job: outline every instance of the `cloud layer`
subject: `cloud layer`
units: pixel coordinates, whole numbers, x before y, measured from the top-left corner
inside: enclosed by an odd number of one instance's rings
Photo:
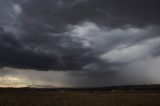
[[[10,69],[3,75],[8,77],[9,73],[17,75],[17,71],[13,71],[16,73],[11,73],[11,70],[24,70],[20,73],[26,77],[30,76],[35,77],[38,73],[37,79],[32,80],[41,80],[39,77],[44,77],[42,74],[46,73],[49,79],[46,79],[45,83],[49,82],[51,73],[54,77],[54,73],[49,71],[70,71],[68,72],[60,72],[63,76],[59,75],[67,80],[66,85],[70,84],[74,86],[79,86],[75,84],[85,85],[98,86],[117,84],[133,84],[138,82],[134,79],[139,79],[141,83],[152,82],[155,74],[150,73],[158,72],[158,68],[157,62],[159,62],[160,50],[159,51],[160,43],[160,17],[159,0],[143,0],[139,1],[131,0],[123,0],[119,1],[113,0],[47,0],[0,0],[0,67],[2,71]],[[27,75],[27,70],[31,73],[37,73],[33,75]],[[155,78],[156,82],[159,80],[156,76]],[[152,71],[148,66],[153,67]],[[137,73],[141,73],[138,77]],[[134,77],[126,77],[132,75]],[[54,78],[51,78],[51,83]],[[143,75],[145,78],[141,79]],[[141,64],[141,67],[138,65]],[[56,79],[63,80],[58,78]],[[36,72],[41,71],[43,72]]]

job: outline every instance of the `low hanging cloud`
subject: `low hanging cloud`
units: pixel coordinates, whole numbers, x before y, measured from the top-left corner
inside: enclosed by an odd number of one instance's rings
[[[78,25],[74,26],[70,26],[68,27],[72,29],[71,31],[71,35],[83,39],[82,42],[83,42],[85,46],[93,48],[91,49],[100,56],[100,59],[105,60],[108,62],[115,63],[129,63],[132,61],[140,60],[145,58],[149,56],[153,56],[155,51],[156,53],[159,46],[160,40],[160,35],[159,26],[147,26],[144,28],[136,28],[132,27],[118,28],[114,29],[107,27],[101,27],[93,23],[89,22],[85,22],[85,23]]]
[[[110,51],[102,55],[101,58],[109,61],[112,62],[128,63],[136,61],[143,60],[150,57],[154,56],[155,49],[154,51],[154,49],[159,47],[160,42],[160,38],[156,38],[148,41],[145,41],[140,44],[136,44],[132,46],[122,48],[118,48]]]

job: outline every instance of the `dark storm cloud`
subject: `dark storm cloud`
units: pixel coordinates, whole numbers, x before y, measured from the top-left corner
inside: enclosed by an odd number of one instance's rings
[[[12,26],[10,32],[14,33],[14,34],[9,33],[1,31],[0,36],[0,67],[12,67],[29,69],[46,70],[52,69],[59,70],[113,70],[111,69],[117,67],[122,63],[116,62],[111,62],[108,60],[113,60],[111,53],[116,54],[114,50],[118,48],[119,45],[123,45],[132,46],[140,43],[141,42],[160,37],[159,36],[159,18],[160,20],[159,11],[159,0],[142,0],[138,1],[132,0],[124,0],[120,1],[114,0],[50,0],[6,0],[8,1],[2,0],[0,6],[0,14],[0,19],[2,19],[1,23],[5,28],[6,31],[10,25]],[[91,30],[85,32],[86,28],[93,29]],[[89,22],[93,24],[82,24]],[[78,34],[85,37],[77,36]],[[2,12],[3,8],[6,12]],[[91,37],[87,36],[93,35],[95,35]],[[159,53],[157,50],[155,54]],[[109,55],[112,58],[108,58]],[[6,19],[11,21],[6,21]],[[15,30],[16,28],[17,36]],[[81,29],[83,30],[81,33]],[[103,57],[104,59],[100,59]],[[123,56],[123,49],[122,54]]]
[[[43,69],[47,69],[52,67],[52,62],[53,64],[56,60],[56,57],[45,55],[47,54],[35,52],[31,50],[26,50],[24,49],[22,44],[21,43],[13,34],[5,32],[0,32],[0,49],[1,47],[0,56],[1,60],[0,61],[0,66],[3,67],[9,67],[26,68],[30,68]]]
[[[65,27],[65,25],[70,24],[76,24],[80,22],[88,20],[88,21],[92,21],[96,23],[101,24],[107,25],[115,27],[120,27],[124,25],[142,26],[150,24],[159,24],[160,13],[159,8],[159,1],[157,0],[151,0],[153,1],[147,0],[136,1],[132,0],[124,0],[120,1],[114,0],[74,0],[67,1],[63,0],[44,0],[46,1],[41,0],[37,1],[38,0],[28,0],[26,4],[22,5],[25,13],[23,19],[26,25],[30,24],[28,23],[32,24],[32,21],[35,21],[39,20],[38,23],[42,23],[43,22],[52,28],[52,30],[57,31],[63,31]]]
[[[59,18],[64,19],[65,19],[65,22],[75,24],[81,21],[87,20],[95,22],[99,24],[103,24],[112,26],[119,27],[123,25],[131,24],[132,25],[141,26],[149,24],[159,24],[159,1],[157,0],[149,1],[151,0],[132,1],[134,0],[124,0],[120,1],[114,0],[90,0],[84,3],[80,3],[72,7],[66,9],[62,11],[60,11],[56,14],[54,15],[58,15]]]
[[[83,53],[86,53],[90,50],[81,47],[78,43],[70,41],[65,42],[65,38],[64,41],[61,43],[59,44],[65,43],[65,46],[57,44],[63,39],[60,37],[53,37],[55,38],[50,40],[53,42],[50,48],[50,42],[50,41],[46,39],[42,40],[48,42],[47,46],[42,44],[42,47],[41,46],[41,44],[36,44],[34,48],[33,44],[32,44],[28,46],[25,45],[11,33],[3,32],[1,30],[0,35],[0,45],[1,49],[0,56],[1,60],[0,61],[0,66],[3,67],[8,67],[25,68],[29,69],[46,70],[52,69],[61,70],[79,70],[87,63],[93,60],[92,57],[91,57]],[[39,48],[36,48],[36,46],[40,46]],[[52,48],[53,48],[53,50],[49,50]],[[66,46],[68,45],[69,47]]]

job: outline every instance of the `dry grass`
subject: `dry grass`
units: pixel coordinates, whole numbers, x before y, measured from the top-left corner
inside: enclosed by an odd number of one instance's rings
[[[19,91],[17,92],[0,92],[0,106],[160,106],[160,93],[158,92],[114,92],[96,92],[92,93],[82,92],[60,92],[44,91],[46,92],[40,91],[26,91],[28,92],[23,91]]]

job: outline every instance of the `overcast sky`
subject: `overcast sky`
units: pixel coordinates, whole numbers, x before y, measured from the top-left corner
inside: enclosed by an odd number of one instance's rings
[[[97,87],[123,85],[146,84],[160,84],[160,4],[159,0],[0,0],[0,87],[22,87],[26,86],[43,87]]]

